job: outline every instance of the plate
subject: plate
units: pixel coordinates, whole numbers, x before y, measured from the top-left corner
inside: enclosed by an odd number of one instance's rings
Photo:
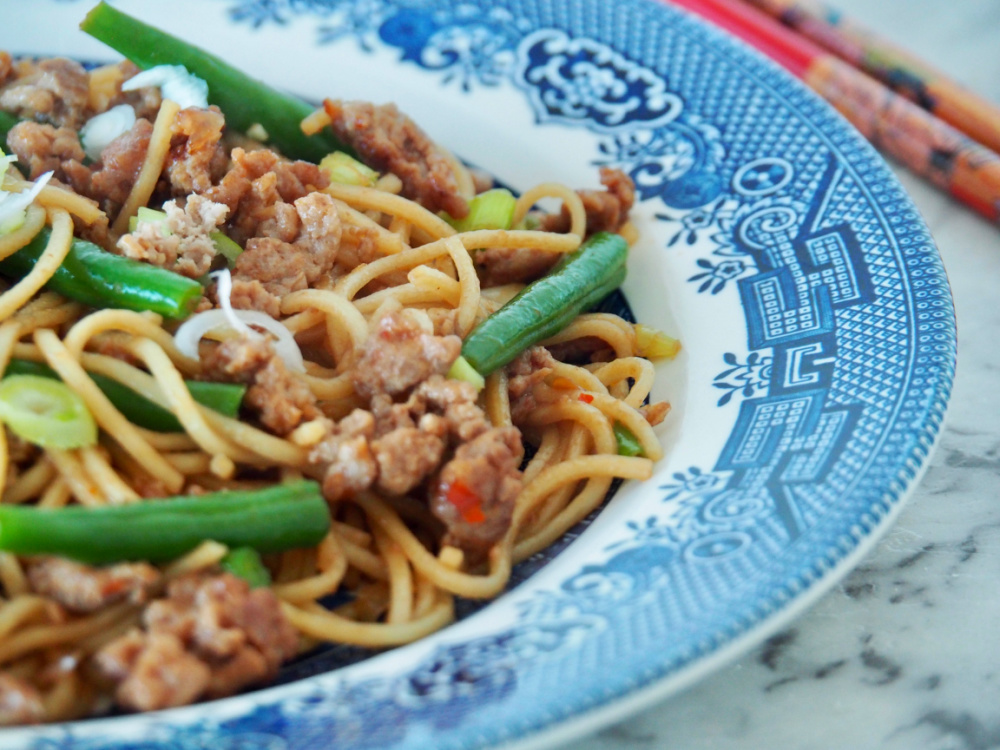
[[[649,482],[625,485],[603,510],[554,549],[521,565],[514,590],[444,631],[416,644],[359,660],[349,649],[333,649],[286,669],[280,685],[221,701],[153,714],[0,732],[4,748],[266,749],[539,747],[568,739],[679,689],[770,635],[839,579],[886,528],[920,476],[939,431],[953,379],[956,343],[953,306],[941,261],[916,210],[879,156],[825,104],[773,65],[738,43],[664,4],[646,0],[219,0],[154,4],[123,0],[118,6],[213,51],[261,78],[310,98],[329,96],[396,102],[438,140],[516,189],[552,179],[577,187],[596,186],[597,166],[616,166],[633,175],[640,199],[633,215],[642,235],[633,250],[624,291],[637,318],[681,337],[685,349],[677,360],[660,366],[654,395],[675,405],[660,434],[668,451]],[[100,61],[115,57],[75,29],[90,3],[49,0],[7,5],[0,49]]]

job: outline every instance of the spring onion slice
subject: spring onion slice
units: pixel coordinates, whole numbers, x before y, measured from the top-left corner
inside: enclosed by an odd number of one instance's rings
[[[673,358],[679,353],[681,346],[680,341],[652,327],[641,324],[635,324],[634,328],[636,335],[636,347],[638,355],[648,359]]]
[[[454,362],[448,372],[447,377],[451,379],[467,382],[471,384],[479,391],[485,387],[485,379],[464,357],[460,355]]]
[[[14,163],[17,161],[17,157],[13,155],[6,155],[1,147],[0,150],[0,183],[1,185],[8,169],[9,165]]]
[[[234,310],[231,305],[231,275],[227,269],[211,273],[217,284],[217,292],[220,308],[206,311],[193,316],[183,323],[174,335],[175,344],[182,353],[194,359],[199,357],[198,348],[200,340],[210,333],[219,334],[229,330],[246,337],[257,338],[263,335],[249,326],[255,326],[263,329],[274,337],[272,344],[276,353],[290,370],[305,373],[304,358],[291,332],[281,323],[263,312],[254,310]]]
[[[130,131],[136,122],[135,110],[129,105],[121,104],[91,118],[84,124],[79,133],[80,141],[85,153],[91,160],[96,161],[100,160],[103,150],[119,136]]]
[[[370,168],[345,152],[336,151],[323,158],[319,164],[320,169],[326,173],[331,181],[336,183],[369,187],[374,186],[379,176],[378,172]]]
[[[30,188],[20,193],[16,193],[0,190],[0,236],[14,231],[21,226],[25,219],[27,209],[52,177],[53,172],[47,172],[39,177]]]
[[[231,550],[220,562],[220,567],[224,570],[247,581],[253,589],[270,585],[272,579],[269,571],[264,565],[259,553],[252,547],[245,546]]]
[[[478,194],[469,203],[469,212],[465,218],[458,220],[449,220],[453,227],[460,232],[493,229],[510,229],[516,206],[516,199],[510,191],[502,188],[497,188]]]
[[[26,441],[48,448],[69,449],[84,447],[95,444],[97,440],[97,425],[81,397],[62,382],[35,375],[12,375],[0,382],[0,419],[14,432]]]
[[[221,231],[217,230],[209,233],[209,237],[212,239],[217,253],[225,257],[230,267],[233,267],[239,255],[243,252],[243,248],[235,241]]]
[[[159,65],[143,71],[124,82],[121,87],[122,91],[130,91],[146,87],[159,87],[163,98],[177,102],[182,109],[194,107],[208,108],[208,85],[204,80],[192,74],[182,65]]]
[[[130,217],[129,222],[129,232],[135,232],[141,224],[157,224],[161,225],[161,235],[168,236],[173,233],[166,224],[167,218],[166,212],[142,206],[138,208],[136,215]]]

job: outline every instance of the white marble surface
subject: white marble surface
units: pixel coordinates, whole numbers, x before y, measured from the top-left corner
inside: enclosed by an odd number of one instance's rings
[[[901,170],[896,170],[927,221],[943,256],[955,298],[959,331],[959,366],[946,427],[927,474],[892,529],[858,568],[801,617],[763,645],[688,690],[598,734],[569,744],[575,750],[738,750],[766,748],[785,750],[986,750],[1000,747],[1000,412],[1000,230]],[[912,50],[984,96],[1000,103],[1000,5],[994,0],[833,0],[842,11]]]

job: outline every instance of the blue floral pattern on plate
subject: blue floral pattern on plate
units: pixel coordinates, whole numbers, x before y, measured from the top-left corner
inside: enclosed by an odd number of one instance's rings
[[[700,304],[737,304],[745,331],[745,351],[719,350],[716,369],[693,385],[729,427],[717,450],[679,468],[667,463],[604,527],[583,563],[557,566],[450,631],[416,645],[344,669],[213,704],[140,717],[99,720],[10,734],[8,745],[36,750],[113,748],[137,750],[364,748],[476,748],[519,739],[663,680],[674,684],[727,647],[756,642],[784,615],[828,585],[857,551],[872,541],[915,482],[940,427],[953,376],[955,349],[954,313],[942,265],[913,207],[878,156],[822,103],[768,63],[667,6],[643,0],[227,0],[221,4],[230,22],[248,33],[307,25],[318,47],[352,48],[373,58],[385,54],[460,98],[488,89],[516,91],[539,128],[588,133],[591,165],[622,168],[635,180],[639,202],[655,223],[656,250],[673,263]],[[332,652],[309,664],[308,674],[341,665],[345,658]],[[522,580],[556,554],[552,551],[524,564],[515,578]]]

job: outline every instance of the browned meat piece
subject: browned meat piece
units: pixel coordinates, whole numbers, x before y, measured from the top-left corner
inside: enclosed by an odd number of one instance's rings
[[[222,204],[215,203],[201,196],[195,194],[188,197],[183,207],[178,206],[176,201],[168,201],[163,207],[166,214],[165,222],[140,222],[135,231],[122,236],[116,246],[124,256],[164,267],[188,277],[197,279],[208,273],[216,253],[215,243],[209,235],[224,221],[228,208]]]
[[[342,231],[341,223],[332,199],[324,193],[312,193],[295,201],[293,205],[282,203],[276,205],[286,207],[290,213],[281,223],[290,230],[283,233],[287,240],[271,237],[255,237],[247,241],[245,251],[239,255],[234,268],[232,303],[235,308],[261,310],[275,317],[279,315],[281,298],[292,292],[308,288],[330,274],[337,257]]]
[[[14,73],[12,57],[7,51],[0,50],[0,86],[3,86]]]
[[[329,271],[336,257],[342,239],[342,227],[335,201],[329,196],[323,193],[314,192],[294,201],[294,208],[299,220],[299,232],[295,243],[308,251],[312,263],[305,268],[307,281],[311,284],[318,280]]]
[[[534,387],[545,380],[551,373],[556,361],[545,347],[530,347],[507,366],[508,382],[508,391],[513,421],[520,422],[538,406],[534,394]]]
[[[364,344],[356,371],[354,383],[358,394],[368,397],[380,392],[392,395],[402,394],[434,374],[445,374],[461,351],[461,339],[456,336],[439,337],[424,331],[419,322],[405,310],[388,313],[380,319]]]
[[[392,104],[377,106],[367,102],[356,101],[348,102],[326,100],[323,105],[332,122],[332,129],[339,138],[353,147],[365,163],[377,170],[396,174],[402,182],[402,194],[434,212],[444,210],[457,219],[468,214],[468,205],[459,192],[450,160],[418,126]]]
[[[35,687],[23,680],[0,671],[0,726],[8,726],[40,723],[44,716],[44,707],[40,694]]]
[[[640,407],[639,411],[649,424],[653,426],[660,424],[669,412],[671,407],[670,402],[655,402]]]
[[[214,662],[229,658],[248,646],[259,650],[270,669],[276,670],[280,663],[296,653],[297,635],[282,614],[274,593],[266,588],[251,589],[243,579],[224,573],[215,575],[195,574],[180,577],[170,584],[167,598],[155,601],[147,609],[144,621],[150,632],[172,632],[202,657]]]
[[[442,459],[446,445],[446,430],[443,421],[430,414],[421,419],[424,429],[403,427],[373,441],[371,445],[379,470],[377,488],[391,495],[402,495],[412,490],[437,468]]]
[[[375,420],[370,412],[356,409],[334,426],[328,436],[314,447],[310,455],[310,461],[315,464],[327,464],[323,485],[323,494],[329,502],[337,502],[371,486],[376,480],[378,473],[378,465],[367,442],[374,436]]]
[[[448,527],[444,542],[461,548],[474,559],[483,557],[493,545],[503,537],[510,525],[516,498],[522,487],[520,464],[523,457],[523,447],[519,431],[513,427],[490,429],[457,449],[455,457],[444,466],[432,492],[430,500],[431,511]]]
[[[234,309],[257,310],[276,318],[280,317],[280,297],[268,290],[262,282],[256,279],[233,279],[230,301]]]
[[[87,72],[79,63],[63,58],[51,58],[17,68],[18,76],[0,91],[0,108],[14,113],[23,118],[44,120],[60,126],[79,129],[91,115],[89,103],[89,81]]]
[[[383,393],[376,394],[371,401],[371,411],[357,409],[332,428],[330,434],[313,449],[309,459],[316,465],[327,465],[323,488],[325,497],[332,503],[374,486],[386,493],[398,495],[410,492],[432,475],[442,462],[451,446],[468,441],[492,428],[485,414],[476,404],[477,392],[470,384],[433,374],[416,388],[405,402],[393,403],[391,397]]]
[[[20,162],[29,167],[29,178],[33,180],[49,171],[54,172],[54,180],[63,183],[82,195],[88,195],[91,187],[91,170],[83,164],[84,154],[76,132],[70,128],[62,127],[57,128],[49,124],[25,120],[18,123],[8,133],[7,144],[11,152],[15,154]]]
[[[272,431],[280,435],[285,435],[292,431],[303,421],[307,421],[320,416],[314,396],[304,380],[288,370],[283,361],[275,355],[255,374],[253,383],[248,390],[245,399],[247,406],[259,412],[261,422]]]
[[[25,120],[18,123],[8,132],[7,143],[10,152],[16,155],[21,163],[30,169],[29,178],[33,180],[49,170],[55,172],[55,178],[68,183],[62,168],[63,163],[70,161],[81,163],[86,158],[75,130],[64,127],[57,128],[52,125]]]
[[[215,107],[208,109],[189,108],[179,112],[174,123],[170,149],[165,164],[165,172],[174,195],[187,195],[191,193],[204,193],[225,173],[228,157],[220,142],[224,125],[224,117]]]
[[[478,395],[474,386],[466,382],[446,378],[439,375],[432,375],[415,390],[406,404],[411,414],[423,416],[427,411],[443,416],[446,430],[461,442],[470,440],[491,428],[491,424],[477,402]]]
[[[337,256],[336,269],[334,269],[333,277],[338,278],[348,273],[360,264],[372,262],[383,256],[383,252],[379,251],[376,239],[376,231],[370,228],[344,223],[342,227],[342,234],[341,241]]]
[[[482,287],[498,286],[509,283],[528,283],[544,275],[564,256],[560,253],[531,248],[493,247],[477,251],[473,256]]]
[[[135,630],[106,646],[96,657],[97,666],[104,675],[118,683],[116,697],[124,707],[135,710],[148,710],[186,704],[203,697],[213,698],[232,694],[247,686],[273,678],[281,663],[297,653],[298,638],[294,629],[282,614],[278,600],[269,588],[250,589],[245,581],[229,574],[196,573],[181,577],[170,583],[167,597],[149,604],[143,616],[144,631]]]
[[[138,176],[145,159],[153,127],[148,120],[139,119],[128,133],[122,135],[112,141],[101,154],[100,167],[92,176],[90,197],[95,198],[109,216],[115,214],[125,202]]]
[[[241,148],[234,148],[231,155],[232,165],[220,182],[206,191],[205,195],[214,201],[226,204],[229,208],[230,235],[242,246],[250,237],[261,236],[275,237],[290,242],[298,233],[298,225],[290,204],[314,191],[320,190],[330,184],[327,175],[315,165],[306,162],[282,160],[270,150],[247,151]],[[284,226],[283,220],[293,222],[291,227]]]
[[[52,598],[68,609],[77,612],[93,612],[115,602],[127,600],[137,603],[144,602],[161,579],[159,570],[145,563],[121,563],[106,567],[93,567],[64,558],[46,557],[31,564],[27,571],[29,582],[36,593]]]
[[[186,705],[198,699],[207,688],[212,676],[211,668],[187,651],[179,638],[169,633],[146,633],[134,630],[111,642],[95,656],[95,663],[104,676],[118,683],[115,693],[116,700],[123,709],[135,711],[150,711]]]
[[[260,337],[231,339],[222,343],[203,358],[205,378],[246,383],[250,385],[243,403],[258,412],[261,423],[277,434],[286,435],[302,422],[320,416],[314,396],[303,379],[287,369],[283,360],[276,354],[268,339]]]
[[[630,177],[620,170],[604,167],[600,168],[600,180],[606,190],[579,190],[578,192],[583,202],[587,217],[586,234],[590,235],[602,231],[617,232],[628,219],[628,214],[634,204],[635,192],[634,184]],[[570,227],[569,213],[565,209],[559,214],[546,216],[543,220],[541,228],[547,231],[566,232]]]
[[[274,355],[273,347],[264,339],[252,338],[242,338],[225,341],[202,357],[203,374],[206,379],[248,383],[252,382],[257,371],[263,368]]]

